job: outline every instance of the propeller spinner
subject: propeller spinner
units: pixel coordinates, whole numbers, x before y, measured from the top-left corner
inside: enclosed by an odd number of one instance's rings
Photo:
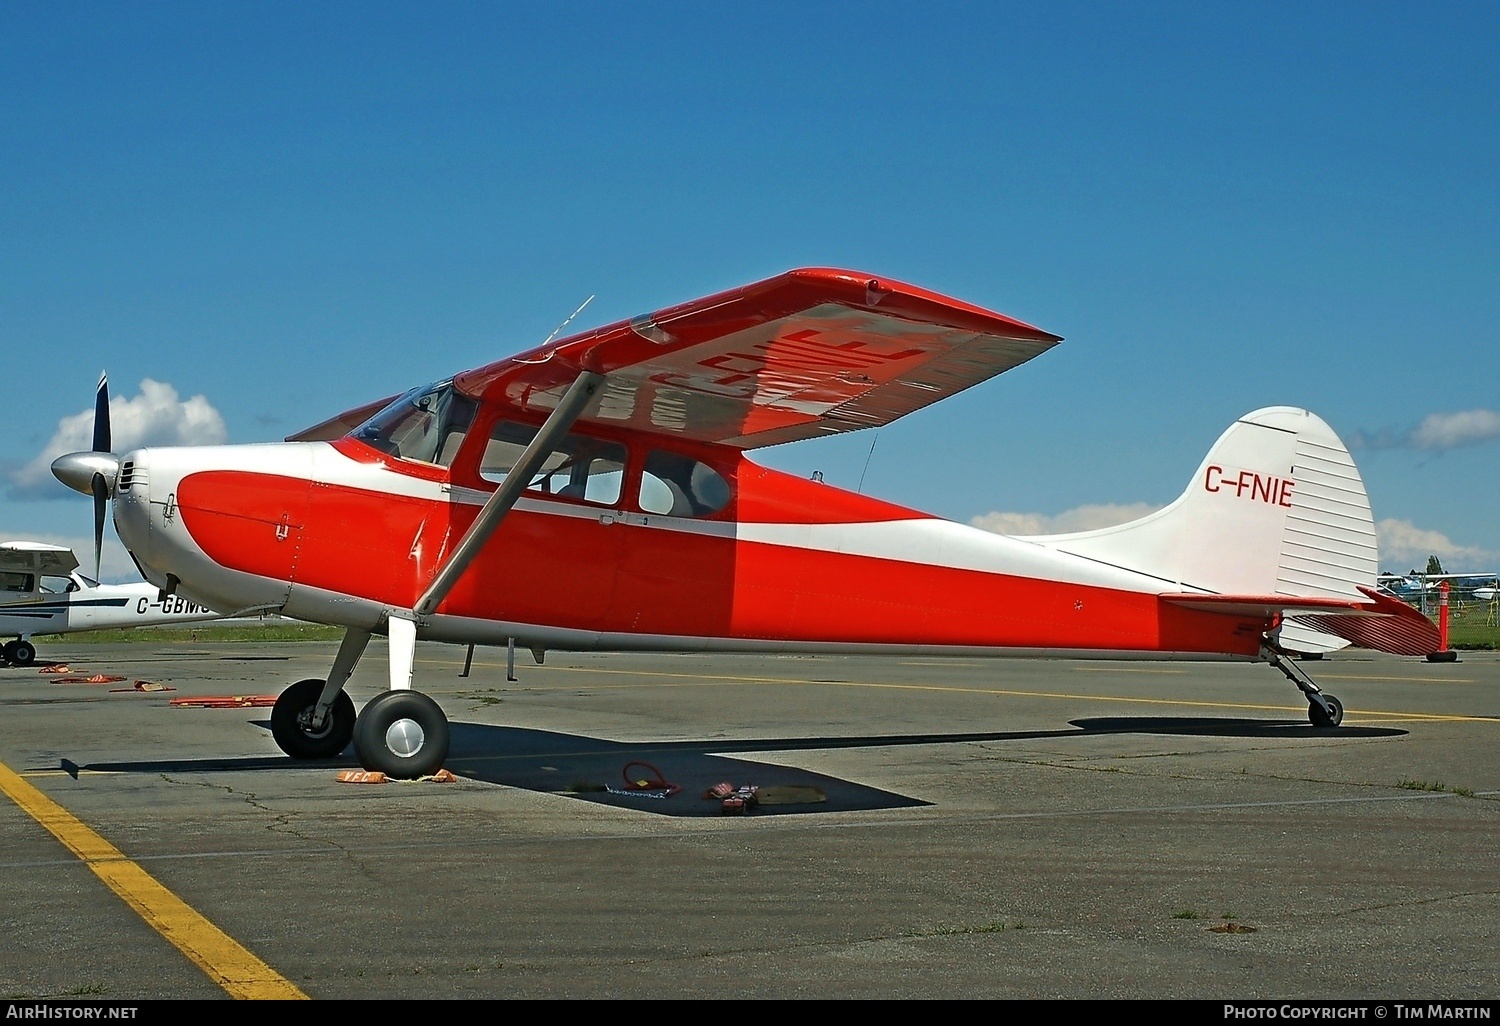
[[[52,473],[66,486],[93,497],[95,577],[99,576],[102,553],[103,532],[108,499],[114,496],[120,461],[111,451],[112,439],[110,421],[107,375],[102,373],[97,390],[93,431],[93,446],[90,451],[69,453],[59,457],[51,464]]]

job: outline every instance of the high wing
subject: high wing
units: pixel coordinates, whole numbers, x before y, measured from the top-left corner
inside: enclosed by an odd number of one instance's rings
[[[544,415],[552,411],[582,370],[606,375],[606,382],[583,409],[581,420],[747,449],[883,425],[1027,361],[1062,340],[1028,324],[907,284],[850,270],[806,268],[573,336],[456,376],[455,385],[469,395]]]
[[[52,576],[66,576],[79,566],[73,551],[66,547],[28,541],[7,541],[0,544],[0,570],[29,572]]]

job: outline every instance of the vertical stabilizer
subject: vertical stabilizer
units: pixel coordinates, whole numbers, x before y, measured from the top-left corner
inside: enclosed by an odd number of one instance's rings
[[[1324,421],[1306,410],[1272,406],[1240,417],[1217,441],[1181,496],[1169,506],[1137,521],[1102,530],[1030,539],[1055,549],[1153,576],[1163,581],[1163,591],[1200,591],[1218,594],[1347,597],[1365,599],[1357,587],[1376,587],[1378,565],[1374,522],[1362,479],[1346,447]],[[1302,650],[1317,651],[1340,646],[1336,640],[1322,635],[1330,644],[1315,646],[1312,638]]]

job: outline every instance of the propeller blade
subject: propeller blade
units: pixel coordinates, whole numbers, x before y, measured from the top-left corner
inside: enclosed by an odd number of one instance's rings
[[[107,375],[102,373],[96,393],[96,402],[94,422],[92,451],[107,453],[112,451],[112,446]]]
[[[94,527],[95,581],[99,578],[102,553],[103,532],[110,486],[102,474],[95,473],[91,480],[94,514]]]

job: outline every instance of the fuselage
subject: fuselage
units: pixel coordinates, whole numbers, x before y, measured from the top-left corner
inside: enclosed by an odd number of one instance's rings
[[[617,432],[605,437],[624,454],[603,495],[526,493],[438,609],[419,624],[420,636],[440,640],[569,649],[958,652],[992,654],[1255,656],[1267,622],[1176,607],[1156,598],[1167,586],[1156,578],[956,523],[759,466],[731,447],[682,444],[664,457],[660,437]],[[469,440],[447,466],[399,458],[349,436],[335,441],[136,450],[123,456],[114,510],[117,532],[150,582],[222,611],[275,610],[299,619],[379,631],[392,611],[410,610],[493,489]],[[655,473],[664,460],[710,468],[728,490],[711,512],[664,507]]]

